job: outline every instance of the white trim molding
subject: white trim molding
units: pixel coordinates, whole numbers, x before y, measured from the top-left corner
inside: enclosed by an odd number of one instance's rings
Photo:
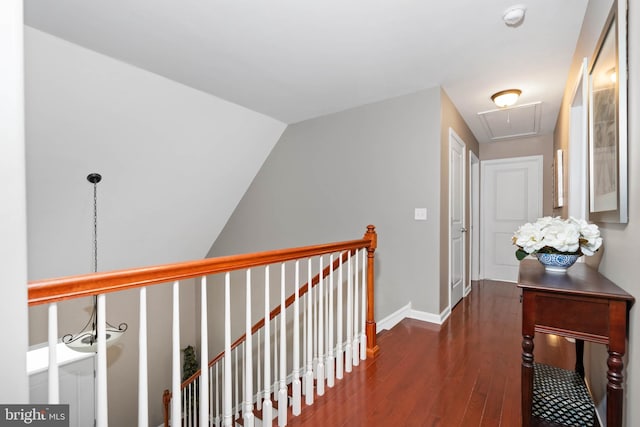
[[[376,333],[386,330],[392,329],[396,325],[405,318],[409,318],[435,324],[442,325],[448,318],[451,312],[450,306],[444,309],[440,314],[436,314],[412,309],[412,304],[410,301],[409,303],[377,322]]]

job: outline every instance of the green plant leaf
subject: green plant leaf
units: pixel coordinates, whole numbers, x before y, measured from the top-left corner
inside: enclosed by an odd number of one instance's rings
[[[515,254],[517,259],[520,261],[527,257],[529,255],[525,250],[518,248]]]

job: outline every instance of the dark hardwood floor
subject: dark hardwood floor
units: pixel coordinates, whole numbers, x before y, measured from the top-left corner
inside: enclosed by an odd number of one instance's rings
[[[393,328],[378,335],[379,355],[362,363],[321,397],[316,396],[313,406],[303,408],[303,413],[297,417],[289,417],[288,426],[322,427],[331,426],[390,426],[394,427],[415,426],[499,426],[512,427],[521,425],[520,412],[521,322],[520,291],[515,284],[491,281],[473,283],[472,292],[457,305],[445,323],[440,326],[406,318]],[[536,347],[536,361],[572,369],[575,362],[574,345],[561,337],[537,335],[535,339]]]

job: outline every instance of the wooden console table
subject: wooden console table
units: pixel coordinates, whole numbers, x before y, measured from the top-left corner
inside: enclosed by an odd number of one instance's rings
[[[534,333],[538,332],[558,335],[608,345],[607,423],[609,427],[622,427],[623,391],[623,363],[622,358],[625,352],[628,324],[628,311],[635,301],[633,297],[595,270],[582,263],[577,263],[568,270],[567,274],[547,273],[537,260],[527,259],[520,262],[518,285],[522,290],[523,299],[522,342],[522,426],[527,427],[531,425],[534,371]]]

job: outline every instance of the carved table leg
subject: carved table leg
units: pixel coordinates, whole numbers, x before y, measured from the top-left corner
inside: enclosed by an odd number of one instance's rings
[[[623,382],[623,376],[622,371],[623,367],[622,354],[614,351],[609,350],[609,356],[607,362],[608,368],[607,376],[608,380],[607,389],[607,425],[610,427],[622,426]]]
[[[534,348],[533,335],[523,335],[522,348],[522,366],[521,370],[522,390],[521,402],[522,410],[522,427],[529,427],[531,422],[531,416],[533,393],[533,377],[534,373],[533,364],[533,350]]]
[[[580,339],[575,339],[576,361],[575,370],[584,380],[585,373],[583,361],[584,347],[584,341]]]

